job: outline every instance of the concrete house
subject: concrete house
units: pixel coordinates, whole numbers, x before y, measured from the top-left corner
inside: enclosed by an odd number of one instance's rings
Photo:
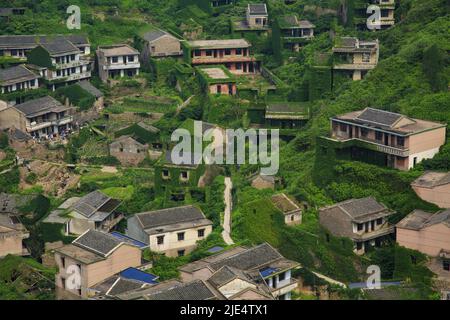
[[[418,196],[423,200],[434,204],[442,208],[450,208],[450,172],[437,172],[427,171],[420,177],[410,184],[411,186]]]
[[[248,6],[246,12],[246,17],[247,25],[251,28],[267,28],[269,20],[268,16],[267,5],[263,3],[258,3],[260,4],[248,4]]]
[[[97,54],[99,74],[103,82],[107,82],[111,78],[133,77],[139,75],[140,67],[139,57],[140,53],[135,49],[127,45],[118,44],[120,45],[104,46],[99,46],[97,50]]]
[[[196,68],[205,92],[214,95],[218,94],[221,95],[228,95],[233,96],[237,94],[237,89],[236,80],[233,74],[225,67],[221,65],[216,66],[200,66]]]
[[[0,36],[0,56],[14,58],[20,60],[26,61],[28,53],[40,44],[51,42],[60,39],[64,39],[70,42],[79,49],[83,58],[88,59],[91,52],[91,45],[86,35],[77,35],[49,35],[48,36],[42,35],[6,35]]]
[[[283,213],[285,220],[286,225],[297,225],[302,223],[302,217],[303,211],[302,206],[298,204],[295,200],[283,193],[271,196],[271,201],[274,205],[277,208]]]
[[[48,96],[41,98],[28,101],[24,103],[9,107],[0,111],[0,130],[8,129],[13,127],[27,133],[33,137],[38,138],[47,138],[53,136],[65,135],[71,131],[73,120],[73,108],[64,106],[52,97]]]
[[[79,235],[82,234],[88,230],[98,230],[108,232],[112,230],[124,217],[122,213],[116,211],[120,205],[121,201],[110,197],[97,190],[90,193],[79,199],[69,210],[68,215],[70,218],[66,225],[66,233]]]
[[[110,155],[116,157],[120,161],[122,165],[128,165],[135,166],[142,162],[146,158],[148,154],[149,146],[141,143],[129,136],[123,136],[116,139],[111,143],[109,147]]]
[[[324,138],[329,142],[334,142],[333,146],[339,150],[346,150],[352,160],[360,160],[402,170],[408,170],[412,168],[423,160],[432,158],[438,153],[441,146],[445,143],[446,135],[446,124],[410,118],[403,115],[373,108],[366,109],[337,116],[331,119],[331,138]]]
[[[276,23],[280,33],[281,41],[283,48],[295,52],[299,52],[300,48],[311,39],[314,37],[315,25],[307,20],[300,20],[297,15],[293,14],[291,15],[287,15],[277,18]]]
[[[366,74],[377,66],[379,58],[379,40],[371,41],[366,41],[351,37],[340,37],[333,49],[332,48],[334,61],[333,70],[337,72],[342,72],[349,75],[354,81],[363,79]]]
[[[183,53],[180,40],[175,37],[169,33],[162,30],[156,29],[148,32],[142,35],[141,40],[143,43],[143,47],[141,51],[141,58],[145,61],[152,57],[162,57],[177,56],[181,56]]]
[[[297,281],[291,277],[292,271],[300,267],[299,263],[286,259],[272,247],[269,244],[265,243],[251,248],[237,247],[231,249],[185,265],[179,268],[182,281],[187,283],[196,280],[202,280],[209,283],[227,299],[232,300],[242,300],[269,299],[290,300],[292,291],[297,287]]]
[[[377,247],[381,246],[383,242],[391,237],[395,233],[394,226],[389,225],[388,217],[396,213],[382,204],[378,202],[372,197],[358,199],[353,199],[338,203],[334,205],[326,207],[320,209],[319,216],[320,224],[334,236],[350,238],[354,243],[354,252],[358,254],[364,254],[369,247],[373,246]]]
[[[424,253],[430,257],[427,265],[429,269],[437,275],[438,282],[442,281],[445,284],[443,288],[450,289],[450,208],[436,213],[431,213],[420,210],[415,210],[396,225],[397,239],[397,243],[402,246]]]
[[[260,72],[261,63],[254,57],[250,53],[251,44],[246,39],[228,39],[226,40],[205,40],[187,41],[183,42],[184,49],[184,55],[186,62],[192,64],[193,66],[204,65],[215,65],[222,64],[232,73],[238,75],[255,74]]]
[[[55,279],[58,297],[65,299],[86,299],[96,294],[96,292],[89,289],[97,284],[114,275],[131,267],[137,267],[141,265],[142,253],[139,248],[123,241],[121,241],[109,234],[103,232],[92,230],[88,230],[70,244],[59,248],[55,249],[55,260],[58,270]],[[78,280],[75,275],[79,275]]]
[[[84,52],[80,51],[80,49],[71,42],[65,38],[58,37],[40,44],[28,53],[28,62],[30,65],[37,66],[36,70],[43,74],[43,78],[48,81],[49,87],[53,90],[62,85],[71,84],[81,80],[91,78],[91,61],[85,58]]]
[[[13,255],[17,255],[21,256],[30,254],[23,244],[23,240],[29,238],[29,233],[19,220],[17,216],[3,213],[0,213],[0,258],[10,254]]]
[[[266,125],[272,128],[287,129],[295,129],[303,127],[309,119],[309,107],[306,107],[300,103],[288,102],[273,102],[267,104],[265,111],[264,117]]]
[[[151,251],[156,252],[163,253],[167,256],[172,257],[183,256],[193,251],[197,246],[197,242],[206,239],[212,231],[212,227],[213,223],[205,217],[204,213],[199,208],[192,206],[184,206],[147,212],[138,214],[128,219],[127,235],[135,239],[143,242],[149,244]]]
[[[24,91],[31,90],[39,88],[39,80],[40,76],[30,70],[24,65],[20,65],[18,66],[11,67],[4,69],[0,69],[0,94],[6,94],[11,93],[23,90]]]

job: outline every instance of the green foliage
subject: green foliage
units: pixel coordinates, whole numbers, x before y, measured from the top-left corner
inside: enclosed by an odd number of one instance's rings
[[[87,110],[92,107],[95,102],[95,97],[77,84],[67,86],[57,89],[56,93],[59,98],[64,101],[67,97],[71,103],[79,107],[80,111]]]
[[[423,57],[423,71],[433,91],[436,92],[446,89],[448,82],[443,71],[444,71],[442,67],[445,63],[445,57],[438,46],[435,43],[428,48],[424,50]]]

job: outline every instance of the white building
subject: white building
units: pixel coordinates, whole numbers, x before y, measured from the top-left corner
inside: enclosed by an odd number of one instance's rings
[[[127,45],[114,45],[110,46],[102,46],[98,48],[97,53],[98,65],[100,78],[101,78],[103,82],[107,82],[109,78],[126,77],[133,77],[139,75],[140,66],[139,57],[140,53],[135,49]]]

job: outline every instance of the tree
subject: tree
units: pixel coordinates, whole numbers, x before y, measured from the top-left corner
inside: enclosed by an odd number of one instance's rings
[[[434,92],[438,92],[446,88],[446,82],[442,72],[444,63],[444,57],[439,47],[435,44],[424,50],[423,57],[423,64],[422,62],[423,71],[431,87]]]

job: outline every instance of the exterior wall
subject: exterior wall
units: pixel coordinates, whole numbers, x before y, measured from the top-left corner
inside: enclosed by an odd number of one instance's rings
[[[268,16],[266,15],[262,15],[256,16],[254,15],[250,16],[247,12],[247,23],[249,27],[253,27],[258,28],[266,27],[268,23]],[[258,24],[256,20],[260,20]]]
[[[102,81],[105,82],[110,78],[109,72],[112,71],[116,72],[118,76],[123,77],[130,71],[135,75],[139,75],[140,64],[139,61],[139,54],[133,55],[135,60],[131,62],[127,61],[128,56],[116,56],[119,60],[116,62],[112,62],[112,57],[105,57],[105,56],[102,50],[97,50],[98,67],[99,75]],[[107,60],[110,59],[110,62]]]
[[[411,136],[410,135],[409,141],[410,157],[409,168],[413,168],[413,161],[414,157],[417,157],[417,163],[424,159],[431,158],[439,152],[439,148],[445,143],[446,135],[446,128],[444,127],[438,129],[432,130]]]
[[[141,264],[141,250],[136,247],[128,245],[122,245],[105,260],[95,263],[89,265],[83,264],[69,257],[65,257],[65,262],[64,266],[62,265],[61,254],[57,252],[55,254],[55,260],[59,271],[56,276],[56,286],[59,288],[63,288],[63,280],[69,280],[71,275],[68,269],[72,264],[80,268],[81,281],[81,298],[88,298],[88,288],[91,287],[113,275],[122,271],[130,267],[139,267]],[[65,291],[71,293],[75,296],[80,296],[80,294],[77,289],[73,290],[69,290],[66,285]]]
[[[142,227],[139,221],[136,217],[137,216],[131,216],[127,221],[127,226],[126,235],[136,240],[140,241],[144,243],[149,244],[149,238],[148,236],[142,228]]]
[[[23,252],[22,247],[22,237],[21,235],[9,236],[4,237],[0,235],[0,257],[3,257],[9,254],[18,255],[22,255]]]
[[[181,44],[179,40],[173,37],[169,36],[165,36],[147,43],[144,49],[146,58],[150,57],[173,56],[177,56],[182,54]]]
[[[298,225],[302,223],[302,213],[300,212],[296,213],[288,214],[285,215],[285,223],[288,225]]]
[[[437,224],[423,229],[419,231],[400,228],[397,228],[397,241],[399,245],[412,249],[419,251],[427,255],[434,257],[438,256],[441,250],[443,249],[450,252],[450,229],[443,224]]]
[[[23,114],[19,112],[15,109],[10,107],[1,111],[0,112],[0,130],[3,130],[8,129],[14,126],[16,128],[22,131],[27,131],[26,124],[26,119]]]
[[[441,208],[450,208],[450,184],[445,184],[447,185],[438,186],[434,188],[427,188],[423,187],[413,186],[412,187],[418,196],[423,200],[437,205]]]
[[[176,257],[178,256],[178,250],[186,250],[186,254],[190,252],[196,248],[197,242],[206,239],[212,231],[212,225],[189,229],[185,229],[172,232],[153,235],[150,235],[149,238],[150,250],[154,252],[164,252],[167,256]],[[157,236],[164,236],[164,245],[157,245]],[[202,229],[206,230],[203,237],[199,238],[198,235],[198,230]],[[178,241],[178,233],[184,233],[185,233],[183,241]]]
[[[17,82],[13,84],[0,87],[0,91],[2,94],[7,93],[15,92],[21,90],[29,90],[38,89],[39,87],[39,83],[38,78],[33,79],[35,80],[30,80],[21,82]]]
[[[227,298],[228,298],[240,292],[245,289],[249,288],[253,288],[256,289],[255,285],[243,280],[239,279],[235,279],[230,282],[226,284],[219,288],[218,288],[221,293]]]
[[[120,161],[122,165],[137,165],[143,161],[146,157],[148,153],[148,146],[141,147],[136,144],[123,143],[117,142],[119,143],[112,143],[110,146],[110,155],[116,157]]]
[[[230,86],[231,88],[232,95],[235,95],[237,90],[236,87],[236,85],[231,83],[231,84],[214,84],[209,86],[209,93],[214,95],[219,93],[218,90],[218,86],[220,85],[221,87],[221,95],[230,95]]]

